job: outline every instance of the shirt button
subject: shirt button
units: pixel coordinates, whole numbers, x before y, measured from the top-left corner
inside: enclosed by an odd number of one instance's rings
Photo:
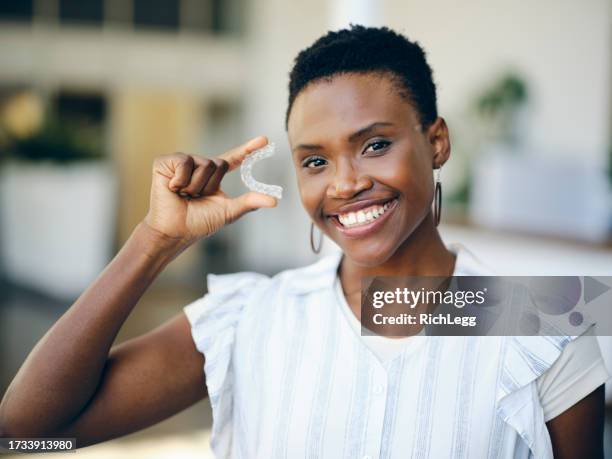
[[[383,393],[384,391],[384,385],[380,384],[374,387],[374,394],[379,395]]]

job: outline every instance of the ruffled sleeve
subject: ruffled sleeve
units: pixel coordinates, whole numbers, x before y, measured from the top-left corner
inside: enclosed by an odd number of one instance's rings
[[[182,308],[191,325],[191,333],[196,349],[205,355],[204,373],[213,416],[213,425],[211,437],[211,447],[217,457],[229,457],[232,441],[233,385],[233,371],[232,364],[236,330],[239,320],[252,292],[263,282],[269,279],[266,275],[250,272],[220,275],[211,274],[207,275],[208,294]]]
[[[580,335],[575,336],[511,336],[507,338],[505,352],[503,370],[497,396],[497,410],[502,419],[516,430],[530,449],[534,458],[553,458],[552,445],[544,417],[544,411],[538,397],[536,380],[554,364],[566,346]]]

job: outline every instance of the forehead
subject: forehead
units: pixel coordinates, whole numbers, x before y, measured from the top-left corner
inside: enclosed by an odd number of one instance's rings
[[[305,88],[296,98],[292,107],[288,125],[289,143],[308,142],[330,136],[335,137],[347,135],[364,126],[376,121],[385,121],[400,125],[413,125],[417,123],[416,114],[411,104],[400,94],[398,86],[388,76],[372,74],[352,74],[335,75],[331,79],[315,81]]]

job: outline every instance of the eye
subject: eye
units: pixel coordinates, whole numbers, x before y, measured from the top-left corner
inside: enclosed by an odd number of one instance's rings
[[[391,142],[383,140],[378,140],[369,144],[364,152],[364,153],[371,152],[375,153],[384,151],[391,143]]]
[[[326,160],[322,158],[318,157],[309,157],[302,162],[302,167],[312,168],[316,168],[322,166],[326,164]]]

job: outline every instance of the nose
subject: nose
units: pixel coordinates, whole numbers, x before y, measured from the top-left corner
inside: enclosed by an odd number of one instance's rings
[[[338,162],[333,179],[327,188],[327,198],[349,199],[364,190],[370,189],[373,185],[371,178],[364,174],[360,173],[359,168],[356,167],[348,160]]]

